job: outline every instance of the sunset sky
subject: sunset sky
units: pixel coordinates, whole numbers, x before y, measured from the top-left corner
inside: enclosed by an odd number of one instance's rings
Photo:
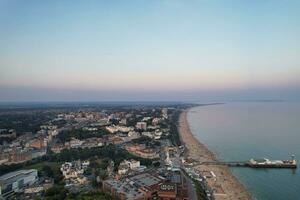
[[[101,1],[51,0],[47,1],[33,0],[0,0],[0,101],[158,101],[176,100],[205,101],[271,99],[300,99],[300,1],[271,1],[265,0],[247,1],[171,0],[118,0]]]

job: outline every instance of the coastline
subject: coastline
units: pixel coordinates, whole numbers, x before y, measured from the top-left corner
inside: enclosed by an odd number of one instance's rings
[[[216,181],[211,183],[221,187],[225,194],[219,195],[215,195],[215,200],[234,200],[238,199],[243,200],[251,200],[253,199],[250,194],[246,189],[239,181],[230,171],[229,167],[225,166],[217,165],[219,166],[213,165],[202,165],[193,167],[201,172],[208,172],[213,171],[216,176]],[[179,119],[179,130],[180,138],[182,142],[185,146],[187,151],[186,152],[187,156],[192,159],[198,161],[204,162],[209,161],[217,161],[215,154],[208,149],[207,146],[196,139],[190,129],[189,124],[187,118],[187,114],[190,109],[186,109],[181,112]]]

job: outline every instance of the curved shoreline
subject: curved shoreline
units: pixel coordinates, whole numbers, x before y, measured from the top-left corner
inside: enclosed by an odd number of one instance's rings
[[[225,195],[215,195],[215,200],[234,200],[238,199],[243,200],[251,200],[253,199],[250,194],[246,189],[239,181],[230,171],[229,167],[225,166],[202,165],[193,167],[201,172],[208,172],[213,171],[217,178],[212,184],[214,184],[217,186],[221,186],[222,190],[224,191]],[[194,160],[203,162],[208,161],[216,161],[217,159],[214,153],[209,150],[205,145],[196,139],[190,129],[189,124],[187,118],[187,114],[190,109],[187,109],[182,111],[179,118],[179,131],[181,140],[185,146],[187,151],[187,156]]]

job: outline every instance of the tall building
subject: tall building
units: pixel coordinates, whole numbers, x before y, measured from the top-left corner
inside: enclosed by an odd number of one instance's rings
[[[168,109],[167,108],[163,108],[161,112],[162,112],[162,116],[167,119],[168,117]]]

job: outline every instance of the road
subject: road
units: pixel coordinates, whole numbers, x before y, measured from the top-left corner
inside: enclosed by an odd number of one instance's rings
[[[188,176],[187,177],[185,173],[181,172],[182,176],[184,176],[187,181],[187,185],[188,191],[189,200],[197,200],[197,195],[195,186],[192,180]]]
[[[190,200],[197,200],[197,195],[195,186],[192,179],[189,177],[182,171],[184,167],[181,161],[180,152],[179,154],[180,150],[177,146],[177,152],[174,157],[171,158],[172,164],[173,167],[176,168],[181,169],[181,176],[185,178],[187,181],[188,195]]]

